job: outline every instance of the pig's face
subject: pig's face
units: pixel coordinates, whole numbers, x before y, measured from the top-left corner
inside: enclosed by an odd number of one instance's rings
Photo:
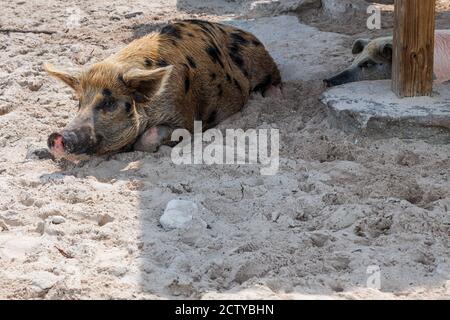
[[[350,67],[336,75],[323,81],[329,87],[335,86],[351,82],[369,80],[376,80],[391,79],[392,60],[392,37],[386,37],[384,38],[379,38],[371,41],[362,39],[356,41],[353,45],[352,53],[356,55],[354,60]]]
[[[74,89],[79,99],[78,111],[74,119],[60,132],[52,133],[48,139],[48,147],[57,158],[80,159],[85,156],[106,154],[116,152],[134,143],[145,128],[145,106],[151,105],[152,99],[163,91],[172,68],[171,66],[150,70],[129,68],[125,71],[111,64],[103,62],[78,72],[70,72],[58,70],[49,65],[44,66],[49,74],[63,81]]]

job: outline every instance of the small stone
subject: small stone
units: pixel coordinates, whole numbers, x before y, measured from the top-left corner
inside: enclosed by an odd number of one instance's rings
[[[314,233],[310,235],[310,238],[314,246],[321,247],[323,247],[327,241],[330,237],[327,235],[319,233]]]
[[[30,274],[29,277],[35,290],[39,292],[45,291],[50,289],[51,288],[58,282],[60,278],[52,273],[45,271],[35,271]]]
[[[166,230],[186,228],[198,212],[198,207],[194,202],[186,200],[171,200],[167,205],[163,215],[161,216],[160,221],[162,227]]]
[[[396,158],[396,163],[403,166],[411,167],[418,164],[420,161],[420,159],[418,155],[411,151],[403,151],[398,154]]]
[[[54,236],[58,234],[58,231],[53,228],[49,223],[45,221],[42,221],[37,224],[36,232],[40,234],[41,235],[48,234],[46,235]]]
[[[18,82],[20,86],[28,88],[31,91],[38,91],[42,86],[44,81],[36,79],[32,79],[32,80],[27,79],[25,80],[19,80]]]
[[[62,216],[52,216],[51,218],[51,222],[54,224],[61,224],[65,222],[67,220]]]
[[[32,159],[49,159],[54,160],[54,158],[53,156],[47,148],[41,148],[33,146],[30,146],[28,149],[26,157],[27,160]]]
[[[109,223],[114,221],[114,218],[107,214],[102,214],[104,215],[98,215],[97,217],[97,221],[99,226],[103,226]]]
[[[144,13],[140,11],[138,12],[134,12],[125,14],[124,17],[127,19],[133,18],[139,15],[141,15]]]

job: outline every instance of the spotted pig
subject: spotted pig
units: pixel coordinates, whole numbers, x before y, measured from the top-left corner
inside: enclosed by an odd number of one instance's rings
[[[47,72],[73,88],[79,100],[78,112],[73,120],[62,131],[53,133],[48,138],[48,148],[57,158],[73,156],[108,154],[128,150],[154,151],[160,144],[169,144],[172,131],[177,128],[184,128],[192,132],[194,120],[201,120],[205,129],[212,127],[243,108],[253,91],[260,91],[263,95],[280,92],[281,82],[279,70],[262,43],[252,34],[231,26],[199,20],[186,20],[167,25],[158,32],[154,32],[132,42],[114,55],[81,70],[70,72],[56,68],[49,64],[43,65]]]

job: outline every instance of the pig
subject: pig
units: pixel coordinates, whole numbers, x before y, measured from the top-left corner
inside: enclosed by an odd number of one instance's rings
[[[352,52],[356,56],[350,67],[329,79],[325,79],[324,82],[327,87],[331,87],[357,81],[391,79],[393,47],[393,37],[389,36],[375,39],[373,40],[361,39],[354,41]],[[434,78],[439,84],[450,80],[450,30],[436,30],[435,35],[434,66]]]
[[[193,133],[194,121],[202,121],[203,130],[213,127],[231,115],[241,110],[247,102],[252,92],[261,92],[263,96],[281,94],[282,83],[280,73],[276,64],[261,42],[252,34],[232,26],[200,20],[184,20],[168,24],[160,30],[135,40],[116,53],[101,61],[80,70],[70,71],[55,67],[48,63],[43,66],[48,74],[62,81],[73,89],[79,101],[77,115],[62,131],[52,133],[48,138],[48,147],[55,158],[81,159],[95,155],[103,155],[132,150],[153,152],[162,144],[173,145],[171,134],[176,128],[184,128]]]

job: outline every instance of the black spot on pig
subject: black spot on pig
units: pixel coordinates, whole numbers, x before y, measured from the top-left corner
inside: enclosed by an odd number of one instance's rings
[[[249,44],[249,41],[239,34],[237,33],[233,33],[230,35],[232,42],[236,45],[241,45],[245,46]]]
[[[195,69],[196,68],[196,64],[192,57],[188,56],[186,58],[188,62],[190,67]]]
[[[216,125],[217,117],[217,113],[216,111],[212,111],[208,116],[206,123],[207,121],[207,127],[212,127]]]
[[[261,46],[262,44],[259,40],[255,39],[253,39],[252,42],[253,45],[256,46]]]
[[[212,46],[208,46],[206,49],[207,54],[209,55],[211,59],[214,63],[218,63],[223,69],[224,67],[224,65],[221,59],[220,58],[221,54],[217,47],[214,45]]]
[[[174,25],[167,25],[161,29],[160,34],[166,35],[174,38],[179,39],[183,38],[181,36],[180,30]]]
[[[130,102],[126,102],[125,104],[126,112],[129,113],[130,113],[132,108],[132,104]]]
[[[157,60],[157,66],[160,67],[164,67],[168,66],[168,64],[164,59],[160,58]]]
[[[218,90],[218,96],[221,97],[223,96],[223,89],[222,84],[219,83],[217,86]]]
[[[188,90],[189,92],[190,84],[190,80],[189,75],[188,73],[185,77],[184,85],[185,89],[185,94],[187,94]]]

